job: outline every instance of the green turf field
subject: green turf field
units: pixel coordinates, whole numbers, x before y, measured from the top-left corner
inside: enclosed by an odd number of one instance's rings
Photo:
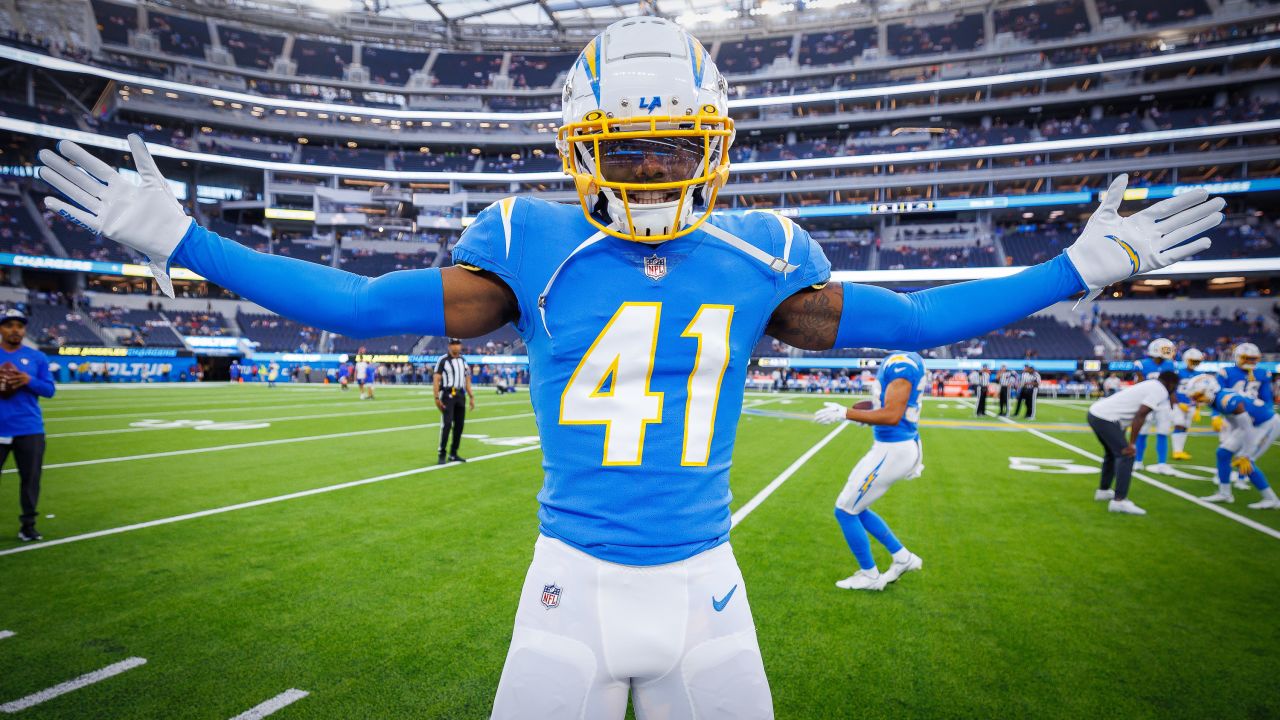
[[[23,547],[16,541],[17,479],[10,467],[0,480],[0,629],[14,634],[0,640],[0,711],[6,704],[129,658],[146,658],[140,666],[16,713],[29,718],[230,718],[295,687],[310,693],[272,718],[485,718],[509,641],[516,599],[533,546],[540,457],[527,395],[481,395],[468,424],[467,465],[434,469],[437,414],[423,388],[382,388],[375,403],[329,387],[204,386],[196,388],[63,388],[46,406],[49,444],[40,525],[47,542]],[[1099,446],[1082,424],[1086,403],[1043,401],[1033,432],[992,419],[970,422],[971,409],[952,399],[927,402],[924,477],[896,485],[875,507],[926,565],[880,594],[839,591],[832,584],[855,569],[830,510],[850,468],[870,443],[870,430],[850,425],[837,432],[804,419],[822,400],[812,396],[751,394],[739,432],[732,486],[737,510],[818,443],[831,439],[735,527],[732,544],[744,572],[779,718],[954,717],[1280,717],[1280,531],[1280,512],[1248,510],[1258,493],[1238,490],[1228,517],[1178,495],[1211,493],[1203,467],[1213,464],[1214,436],[1195,435],[1183,478],[1158,478],[1168,489],[1137,482],[1131,495],[1148,517],[1116,516],[1092,500],[1096,462],[1051,438],[1094,454]],[[1280,451],[1272,451],[1262,468],[1280,481]],[[1046,459],[1080,472],[1043,472]]]

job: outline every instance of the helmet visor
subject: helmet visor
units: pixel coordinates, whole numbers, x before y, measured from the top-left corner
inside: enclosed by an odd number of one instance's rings
[[[702,137],[655,137],[599,141],[600,167],[601,175],[605,181],[640,185],[689,181],[703,175],[705,145]]]

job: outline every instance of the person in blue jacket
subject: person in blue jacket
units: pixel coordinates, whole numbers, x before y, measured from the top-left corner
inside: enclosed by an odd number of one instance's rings
[[[20,527],[18,538],[24,543],[43,539],[36,528],[37,506],[46,440],[39,397],[52,398],[56,390],[46,357],[36,350],[23,345],[27,323],[27,316],[18,309],[9,309],[0,315],[0,470],[13,452],[20,480]]]

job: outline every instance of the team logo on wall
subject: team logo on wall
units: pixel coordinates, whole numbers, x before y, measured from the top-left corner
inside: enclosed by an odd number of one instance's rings
[[[667,275],[667,266],[666,259],[655,254],[644,259],[644,267],[645,275],[652,280],[660,280]]]
[[[553,583],[544,586],[542,593],[541,601],[545,608],[549,610],[558,607],[562,592],[561,588]]]

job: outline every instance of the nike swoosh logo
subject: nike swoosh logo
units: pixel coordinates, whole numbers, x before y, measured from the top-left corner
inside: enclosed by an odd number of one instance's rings
[[[717,600],[713,594],[712,599],[713,608],[717,612],[721,612],[728,604],[737,588],[736,583],[722,600]]]

